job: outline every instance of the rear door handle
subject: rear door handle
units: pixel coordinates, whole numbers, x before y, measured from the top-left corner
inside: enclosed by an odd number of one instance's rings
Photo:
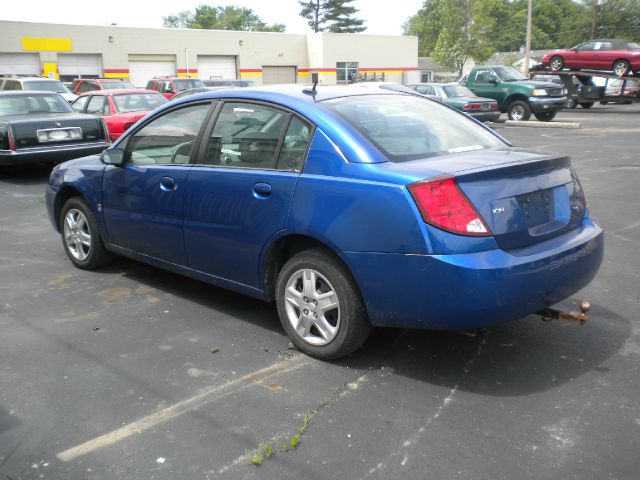
[[[175,191],[177,188],[177,184],[176,186],[174,179],[171,177],[165,176],[160,179],[160,189],[167,192],[171,191]]]
[[[253,188],[254,196],[261,198],[269,197],[270,196],[272,192],[272,188],[270,184],[262,182],[260,182],[255,184],[254,183]]]

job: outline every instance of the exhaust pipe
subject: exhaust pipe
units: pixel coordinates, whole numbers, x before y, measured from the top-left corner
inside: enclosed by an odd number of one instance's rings
[[[582,326],[589,320],[591,316],[589,312],[590,308],[590,303],[587,301],[582,301],[580,305],[580,312],[567,312],[551,308],[548,308],[535,313],[541,316],[543,321],[564,320],[573,323],[578,323]]]

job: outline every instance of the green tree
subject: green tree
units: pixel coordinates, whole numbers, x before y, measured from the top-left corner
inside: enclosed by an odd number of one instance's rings
[[[285,24],[274,24],[270,25],[266,23],[256,14],[250,8],[233,6],[213,6],[202,4],[195,9],[195,14],[188,11],[184,11],[177,14],[163,17],[163,23],[165,27],[180,28],[207,29],[244,31],[259,31],[284,32],[285,28]]]
[[[596,36],[599,38],[616,38],[632,40],[640,42],[640,0],[606,0],[598,7],[597,16],[597,27]],[[592,4],[593,0],[586,0],[587,5]]]
[[[350,5],[354,0],[299,0],[299,3],[302,8],[299,15],[306,19],[308,24],[314,32],[318,32],[327,31],[339,33],[357,33],[365,30],[364,21],[353,17],[358,11],[356,8]]]
[[[437,63],[456,68],[461,75],[465,62],[472,57],[477,62],[486,61],[495,51],[492,35],[496,27],[494,11],[502,0],[427,0],[416,16],[410,18],[405,25],[405,33],[420,36],[419,51],[420,55],[431,55]]]

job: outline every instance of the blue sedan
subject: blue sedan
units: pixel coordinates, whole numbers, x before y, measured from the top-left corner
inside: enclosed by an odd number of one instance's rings
[[[163,106],[142,119],[104,153],[66,162],[52,170],[46,194],[47,211],[73,265],[88,270],[105,265],[115,253],[275,303],[284,329],[298,349],[318,358],[332,359],[347,355],[363,344],[373,326],[437,329],[471,329],[507,322],[544,309],[584,288],[595,276],[603,256],[603,229],[590,217],[583,190],[567,156],[516,149],[491,130],[438,102],[408,94],[374,88],[321,87],[312,89],[295,85],[201,93]]]

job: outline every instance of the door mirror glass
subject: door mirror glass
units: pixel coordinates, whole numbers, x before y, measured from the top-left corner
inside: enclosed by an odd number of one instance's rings
[[[498,78],[494,75],[492,75],[488,80],[490,84],[497,85],[498,83]]]
[[[124,164],[124,150],[117,148],[108,149],[103,151],[100,158],[103,163],[110,165],[120,166]]]

